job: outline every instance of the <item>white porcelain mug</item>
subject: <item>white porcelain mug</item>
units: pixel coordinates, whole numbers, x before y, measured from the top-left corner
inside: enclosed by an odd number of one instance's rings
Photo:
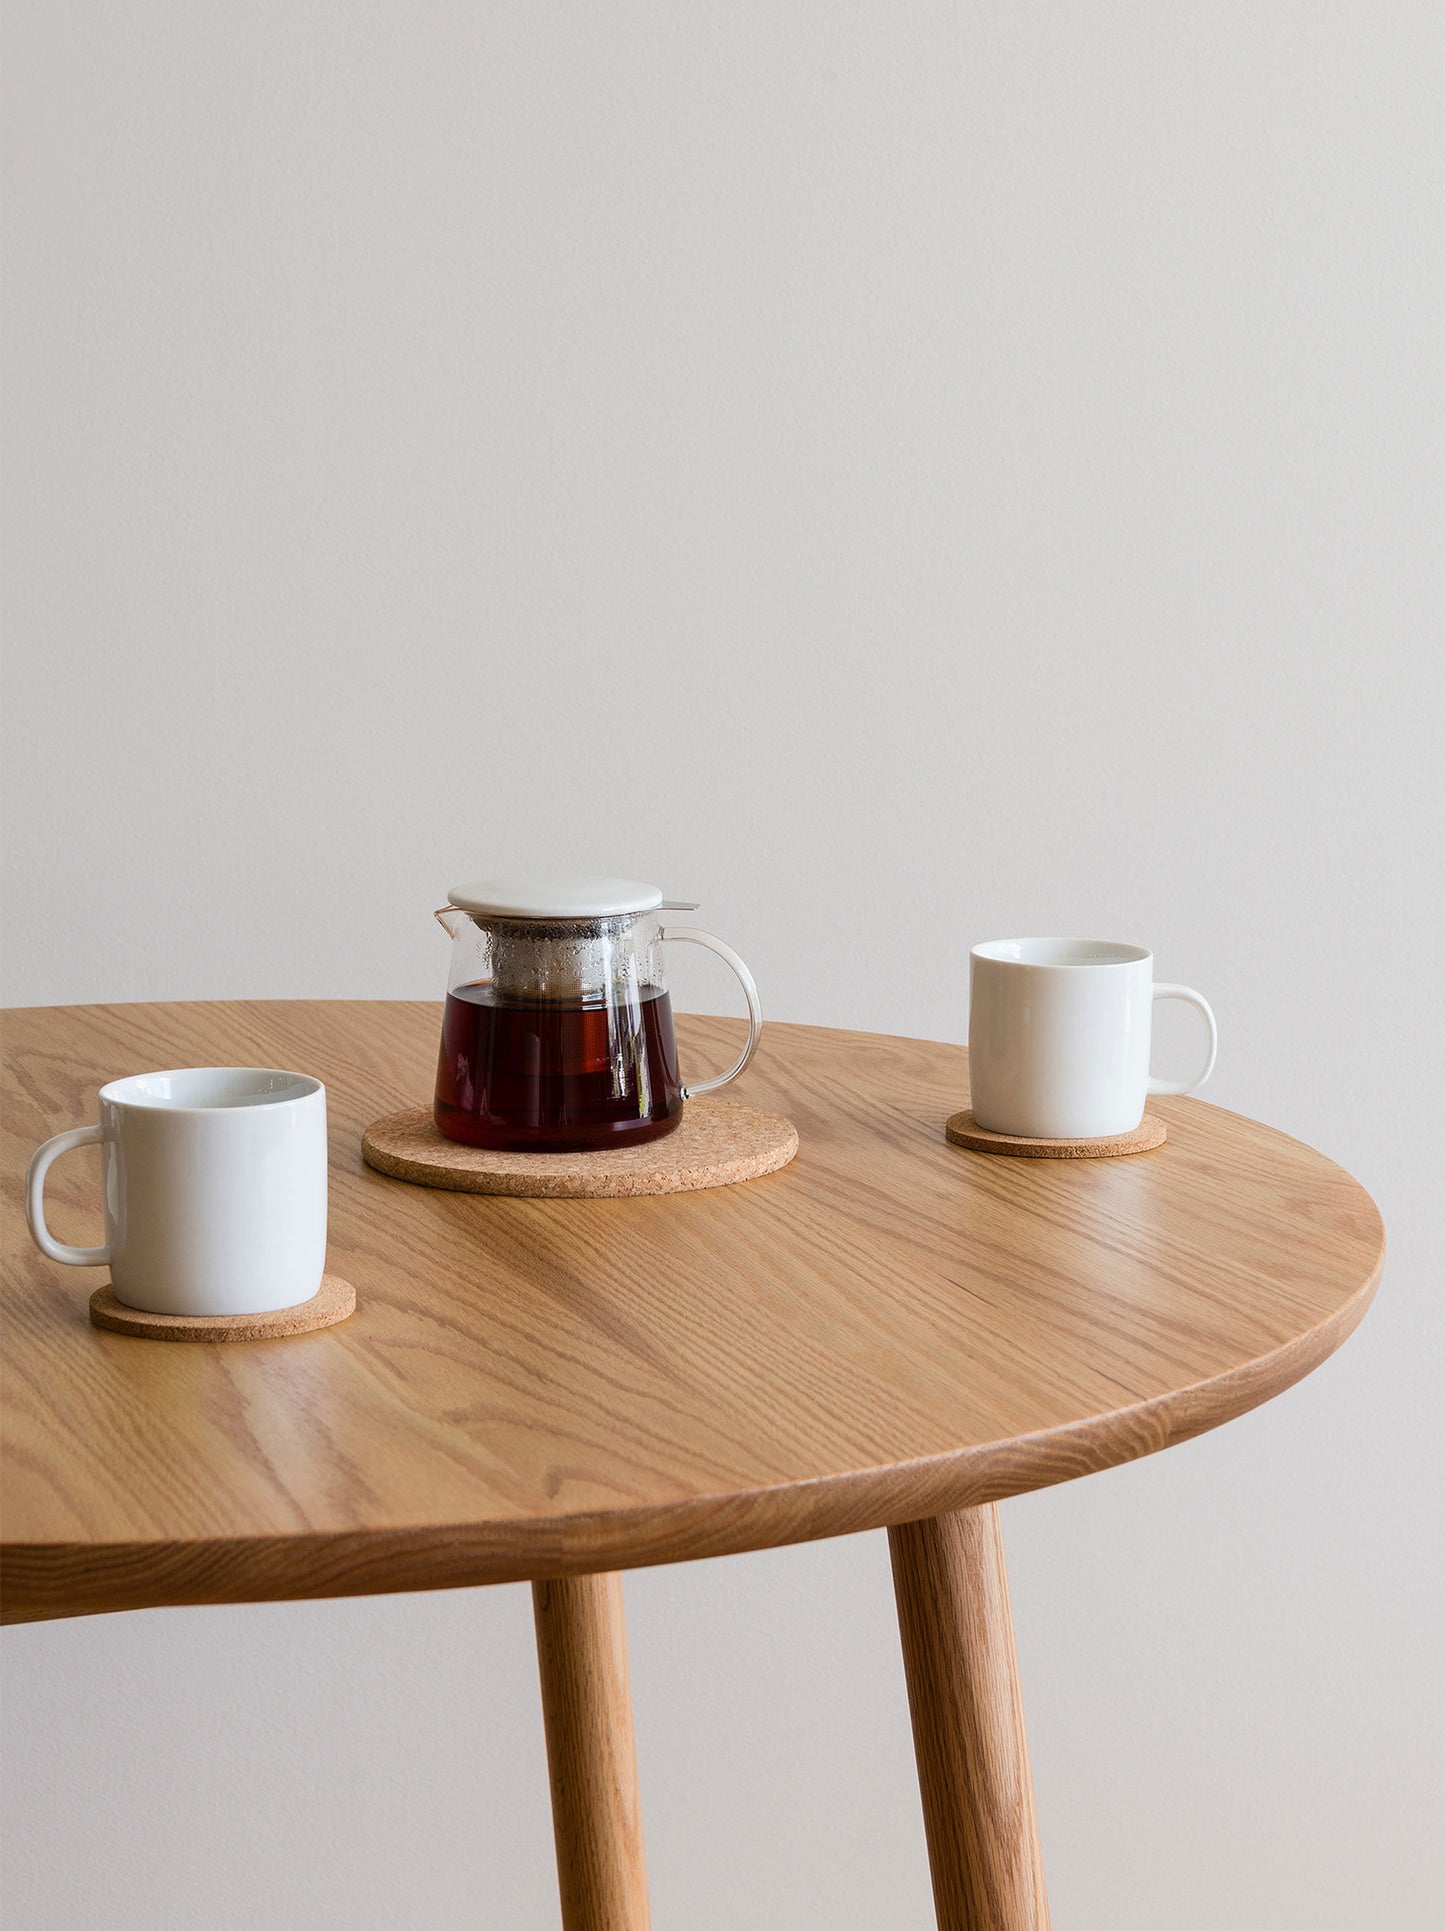
[[[130,1307],[162,1314],[218,1316],[267,1312],[307,1302],[318,1292],[324,1270],[327,1226],[327,1149],[325,1090],[317,1079],[286,1071],[249,1068],[194,1068],[142,1074],[111,1082],[100,1090],[101,1124],[63,1132],[42,1144],[31,1160],[27,1181],[27,1216],[33,1240],[50,1259],[69,1265],[109,1265],[114,1295]],[[57,1242],[45,1224],[43,1197],[46,1172],[57,1157],[75,1146],[101,1144],[106,1244],[89,1249]]]
[[[1147,1095],[1188,1094],[1204,1083],[1213,1069],[1217,1048],[1217,1024],[1208,1002],[1190,987],[1153,982],[1153,956],[1143,948],[1119,943],[1065,939],[1025,939],[987,942],[971,952],[969,1046],[972,1114],[989,1131],[1027,1138],[1099,1138],[1131,1132],[1140,1125]],[[1208,1026],[1208,1054],[1201,1071],[1188,1080],[1161,1080],[1150,1075],[1153,1004],[1163,998],[1183,999],[1200,1009]]]

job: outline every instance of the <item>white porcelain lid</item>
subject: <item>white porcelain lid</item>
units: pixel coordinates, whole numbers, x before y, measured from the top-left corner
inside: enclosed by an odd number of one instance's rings
[[[449,904],[475,915],[503,918],[545,920],[620,916],[657,909],[664,903],[660,888],[634,880],[578,874],[561,874],[546,876],[496,878],[470,882],[450,889]]]

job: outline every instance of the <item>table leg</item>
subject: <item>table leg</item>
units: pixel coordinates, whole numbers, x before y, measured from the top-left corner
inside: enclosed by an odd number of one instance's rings
[[[891,1528],[889,1541],[939,1931],[1047,1931],[1049,1921],[997,1506],[987,1505]]]
[[[533,1599],[559,1883],[564,1931],[648,1931],[650,1920],[634,1742],[621,1576],[604,1574],[533,1583]]]

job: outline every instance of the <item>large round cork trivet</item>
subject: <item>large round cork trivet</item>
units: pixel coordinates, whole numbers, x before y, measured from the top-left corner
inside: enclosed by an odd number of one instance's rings
[[[970,1109],[951,1115],[944,1128],[949,1142],[976,1151],[1015,1157],[1046,1159],[1079,1159],[1117,1157],[1148,1151],[1162,1145],[1168,1136],[1165,1121],[1146,1112],[1138,1128],[1127,1134],[1089,1139],[1027,1138],[996,1133],[977,1124]]]
[[[168,1341],[199,1341],[226,1342],[263,1340],[298,1335],[336,1325],[355,1313],[356,1293],[349,1282],[330,1274],[324,1276],[318,1293],[305,1303],[269,1312],[229,1316],[189,1316],[156,1313],[135,1309],[117,1300],[109,1284],[95,1291],[90,1300],[90,1319],[97,1327],[126,1335]]]
[[[725,1186],[777,1171],[793,1159],[798,1147],[797,1131],[784,1117],[740,1103],[704,1097],[686,1102],[679,1126],[659,1139],[630,1147],[582,1152],[501,1152],[460,1145],[440,1134],[428,1109],[410,1109],[377,1121],[363,1134],[362,1154],[368,1165],[394,1178],[441,1189],[500,1195],[556,1197],[615,1197],[665,1194]]]

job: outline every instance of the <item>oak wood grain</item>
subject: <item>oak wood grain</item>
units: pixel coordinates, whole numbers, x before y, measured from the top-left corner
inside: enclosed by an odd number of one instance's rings
[[[1382,1263],[1383,1231],[1370,1198],[1339,1166],[1283,1134],[1194,1100],[1157,1100],[1170,1139],[1148,1157],[1112,1162],[1002,1161],[947,1145],[940,1123],[968,1100],[966,1054],[953,1045],[770,1023],[738,1096],[789,1116],[801,1148],[787,1169],[739,1187],[652,1199],[542,1201],[465,1195],[401,1185],[362,1165],[364,1125],[430,1093],[441,1009],[422,1003],[241,1002],[19,1010],[4,1015],[3,1217],[5,1346],[0,1391],[5,1615],[19,1619],[157,1604],[329,1596],[578,1574],[718,1554],[918,1519],[1067,1479],[1169,1446],[1273,1397],[1335,1349],[1364,1314]],[[98,1085],[129,1072],[187,1064],[269,1064],[314,1072],[327,1083],[331,1140],[331,1269],[355,1284],[359,1312],[340,1328],[282,1342],[179,1348],[97,1332],[86,1319],[95,1272],[52,1265],[29,1244],[20,1192],[29,1152],[49,1133],[96,1119]],[[98,1239],[97,1162],[78,1153],[53,1168],[47,1200],[59,1239]],[[729,1020],[681,1019],[685,1053],[719,1063],[741,1030]]]
[[[995,1504],[890,1528],[890,1550],[939,1931],[1048,1931],[1049,1917],[1011,1620],[1001,1529]]]
[[[636,1763],[621,1577],[616,1573],[534,1582],[533,1599],[563,1931],[648,1931],[650,1916]]]

